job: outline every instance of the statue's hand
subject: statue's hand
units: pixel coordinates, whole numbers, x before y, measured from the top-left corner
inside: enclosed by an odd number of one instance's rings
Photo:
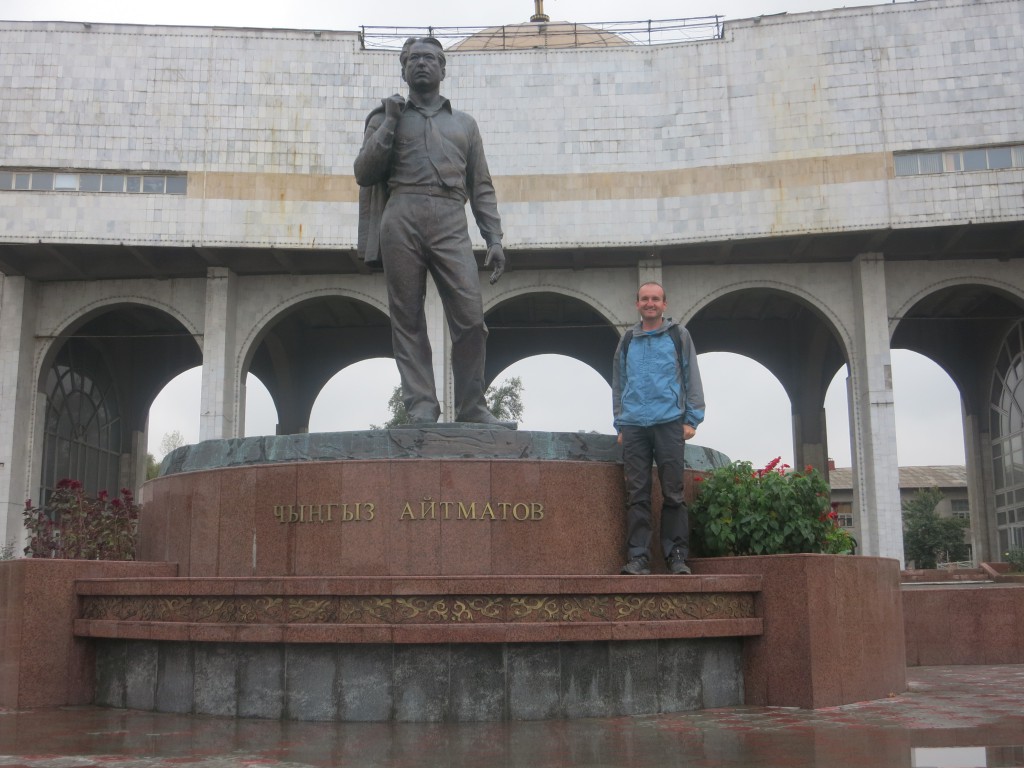
[[[405,98],[400,94],[396,94],[383,99],[383,104],[385,112],[385,118],[396,121],[401,117],[405,102]]]
[[[498,281],[504,272],[506,261],[502,245],[498,242],[489,247],[484,262],[484,266],[489,267],[493,261],[494,267],[489,279],[489,283],[493,285]]]

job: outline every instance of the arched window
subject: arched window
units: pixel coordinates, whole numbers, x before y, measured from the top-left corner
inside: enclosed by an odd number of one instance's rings
[[[48,375],[46,387],[47,398],[42,476],[42,496],[44,503],[61,479],[68,478],[81,481],[88,494],[104,489],[116,494],[119,487],[122,446],[121,422],[114,383],[102,356],[90,345],[70,341],[64,345]]]
[[[999,550],[1000,555],[1010,549],[1024,549],[1024,323],[1019,323],[1005,338],[996,362],[991,391],[991,423],[993,470]]]

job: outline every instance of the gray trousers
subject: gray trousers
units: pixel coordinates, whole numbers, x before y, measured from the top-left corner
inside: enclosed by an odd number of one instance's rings
[[[440,414],[424,308],[427,272],[432,275],[443,305],[452,343],[452,363],[456,421],[472,421],[488,410],[484,396],[484,372],[487,330],[484,320],[478,270],[468,233],[465,204],[459,200],[422,194],[404,193],[390,196],[381,223],[381,245],[391,318],[393,348],[401,379],[405,407],[413,421],[436,421]]]
[[[675,547],[681,547],[684,557],[688,557],[689,533],[688,509],[683,497],[684,485],[685,447],[680,419],[672,422],[646,427],[623,425],[621,429],[627,505],[627,560],[639,555],[650,557],[651,532],[652,462],[656,462],[663,499],[661,514],[660,537],[662,553],[666,559]]]

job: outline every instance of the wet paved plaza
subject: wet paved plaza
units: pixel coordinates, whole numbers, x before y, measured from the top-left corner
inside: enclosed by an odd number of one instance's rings
[[[693,768],[716,766],[757,766],[761,768],[852,767],[965,768],[1024,766],[1024,665],[1007,666],[911,668],[909,692],[882,700],[812,711],[784,708],[739,707],[682,714],[559,721],[459,724],[407,724],[297,723],[164,714],[85,707],[29,711],[0,710],[0,766],[55,768],[182,766],[189,768],[344,766],[386,768],[466,766],[540,768],[559,766]]]

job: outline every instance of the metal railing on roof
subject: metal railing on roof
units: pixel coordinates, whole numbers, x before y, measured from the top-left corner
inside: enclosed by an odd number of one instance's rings
[[[567,48],[636,45],[652,45],[721,39],[724,34],[724,17],[716,15],[681,19],[578,23],[551,21],[484,27],[401,27],[361,26],[361,40],[364,50],[400,50],[407,38],[428,36],[438,39],[446,50],[498,50],[540,48]],[[474,45],[466,43],[475,36],[486,37],[487,44]],[[524,45],[524,38],[530,38],[532,44]]]

